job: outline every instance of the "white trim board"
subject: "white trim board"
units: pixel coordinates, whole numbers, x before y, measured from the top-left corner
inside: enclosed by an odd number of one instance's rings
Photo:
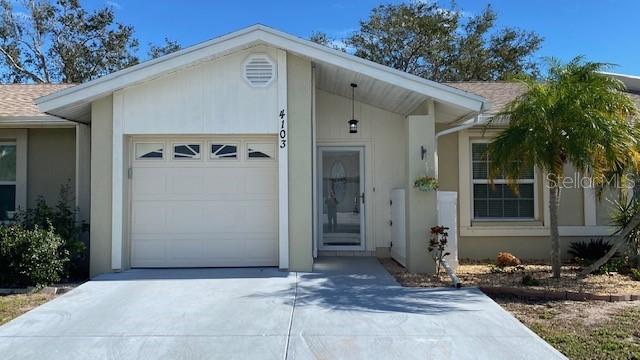
[[[123,189],[124,173],[123,169],[125,165],[123,153],[124,149],[122,111],[123,113],[123,97],[121,93],[116,92],[113,97],[113,107],[112,170],[112,245],[111,265],[112,270],[122,270],[123,230],[123,215],[124,217],[123,198],[124,194]]]
[[[289,200],[288,193],[289,189],[288,156],[288,128],[287,61],[287,53],[283,50],[279,49],[277,52],[277,82],[278,114],[274,114],[277,122],[279,131],[277,144],[278,148],[278,231],[279,269],[289,269],[289,224],[288,219],[289,211]]]
[[[535,236],[546,237],[550,235],[550,227],[533,225],[529,226],[524,225],[518,226],[464,227],[460,227],[460,236],[473,237],[506,237]],[[605,226],[559,226],[559,236],[575,236],[579,237],[596,236],[609,236],[615,231],[615,227]]]

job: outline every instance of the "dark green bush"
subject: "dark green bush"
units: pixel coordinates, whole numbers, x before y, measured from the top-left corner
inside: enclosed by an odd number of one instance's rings
[[[630,270],[630,276],[633,280],[638,281],[640,281],[640,268],[633,268],[631,269]]]
[[[44,286],[59,281],[64,270],[64,266],[68,261],[68,252],[62,249],[63,243],[61,237],[55,233],[51,224],[45,229],[36,226],[34,229],[26,229],[19,225],[0,226],[0,286],[7,287]]]
[[[578,261],[586,265],[590,264],[604,256],[607,252],[611,249],[612,245],[602,239],[590,239],[588,242],[584,241],[575,242],[571,243],[568,252],[571,255]]]
[[[88,248],[82,240],[82,236],[86,229],[86,225],[77,222],[77,216],[78,210],[71,204],[74,204],[70,182],[68,184],[61,186],[59,197],[57,202],[54,207],[49,206],[43,198],[39,197],[36,202],[36,206],[26,210],[18,211],[16,215],[16,222],[26,229],[47,228],[51,224],[56,234],[60,236],[63,242],[61,249],[69,255],[69,260],[65,266],[63,277],[72,280],[78,280],[88,278]]]
[[[630,269],[629,264],[628,266],[627,258],[623,257],[614,257],[608,261],[608,262],[601,266],[598,270],[593,273],[598,274],[603,274],[615,272],[623,274],[628,274]]]
[[[525,286],[538,286],[540,285],[540,281],[533,277],[529,274],[525,274],[522,279],[521,283]]]

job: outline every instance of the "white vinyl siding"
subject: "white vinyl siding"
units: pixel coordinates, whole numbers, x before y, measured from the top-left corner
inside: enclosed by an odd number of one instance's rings
[[[490,159],[485,154],[488,142],[473,141],[471,145],[472,201],[472,215],[474,220],[530,220],[535,218],[535,173],[533,168],[523,174],[521,178],[515,181],[515,185],[509,184],[507,180],[502,177],[497,177],[490,185],[489,176]]]

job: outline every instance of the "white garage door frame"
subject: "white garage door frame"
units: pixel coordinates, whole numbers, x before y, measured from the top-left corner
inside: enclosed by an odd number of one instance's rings
[[[126,174],[130,165],[126,137],[149,134],[162,135],[180,135],[177,131],[163,131],[159,133],[154,129],[138,130],[133,133],[126,130],[124,116],[125,101],[122,91],[115,91],[113,95],[112,140],[111,209],[111,267],[113,271],[120,271],[127,268],[128,264],[122,262],[129,252],[125,245],[125,239],[129,239],[129,207],[124,205],[129,202],[128,189],[129,184]],[[276,53],[277,65],[276,80],[275,84],[277,93],[277,113],[269,115],[273,122],[278,140],[278,245],[279,256],[278,263],[279,268],[284,270],[289,268],[289,264],[288,187],[288,120],[287,79],[287,54],[285,50],[277,49]],[[245,134],[247,130],[239,132],[233,130],[233,124],[227,124],[231,127],[219,134]]]
[[[276,135],[148,135],[144,136],[130,136],[127,140],[130,168],[128,172],[127,201],[127,246],[129,263],[133,267],[235,266],[271,266],[279,264],[277,233],[278,226],[277,197],[277,166]],[[142,224],[157,217],[147,216],[146,221],[144,214],[153,214],[163,204],[170,206],[159,212],[158,216],[170,216],[173,201],[195,201],[201,206],[216,205],[215,197],[224,202],[236,197],[242,201],[257,201],[257,208],[243,208],[236,218],[246,215],[257,220],[263,218],[259,233],[243,232],[253,226],[249,221],[246,226],[227,230],[247,234],[236,239],[242,240],[239,245],[254,244],[249,240],[258,241],[255,253],[247,251],[247,260],[235,254],[237,260],[221,257],[197,257],[198,253],[218,249],[211,254],[235,252],[231,247],[220,248],[221,243],[202,242],[200,231],[193,233],[189,230],[185,233],[179,231],[175,233],[176,238],[162,238],[162,234],[153,231],[157,227],[163,227],[163,221],[151,227]],[[244,190],[235,186],[236,182],[223,182],[199,195],[175,188],[176,174],[190,173],[197,177],[183,178],[188,184],[190,179],[196,180],[192,187],[208,186],[197,181],[202,172],[216,174],[226,169],[233,178],[238,176],[237,172],[259,176],[265,179],[251,185],[250,177],[246,177],[249,187]],[[174,159],[173,146],[179,144],[196,144],[200,146],[199,159]],[[210,153],[212,144],[231,144],[237,147],[236,159],[210,159]],[[147,144],[161,145],[165,153],[160,158],[136,159],[136,147],[141,148]],[[164,251],[154,251],[156,245],[174,247],[176,252],[183,250],[187,252],[173,258],[167,257],[163,260],[154,256]],[[233,222],[233,219],[228,219],[207,231],[216,231],[206,236],[230,240],[234,235],[228,232],[219,233],[217,229]],[[249,158],[247,149],[265,146],[264,152],[274,155],[272,159]],[[140,187],[140,180],[153,189],[155,183],[163,186],[161,193],[145,191],[146,187]],[[184,227],[180,222],[171,225],[169,219],[165,219],[168,233],[176,232],[169,229]],[[227,194],[209,190],[228,188],[233,191]],[[264,206],[274,206],[272,210],[266,212],[257,210]],[[190,220],[203,214],[197,212],[183,220]],[[190,227],[204,229],[208,226],[195,223]],[[272,174],[273,187],[264,175]],[[211,200],[203,203],[194,199]],[[153,180],[163,178],[159,184]],[[244,193],[249,188],[260,192],[251,191]],[[271,240],[274,247],[269,250]],[[217,218],[210,218],[213,224]],[[150,211],[141,211],[144,207]],[[179,191],[174,193],[170,188]],[[133,187],[137,183],[137,190]]]

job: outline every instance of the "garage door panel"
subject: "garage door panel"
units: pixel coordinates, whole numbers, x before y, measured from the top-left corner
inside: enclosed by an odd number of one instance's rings
[[[225,195],[234,194],[242,194],[245,180],[245,175],[243,171],[234,167],[224,166],[226,167],[209,168],[203,169],[203,177],[207,179],[204,185],[204,192],[207,194],[221,194]]]
[[[245,218],[244,225],[248,231],[256,232],[260,230],[275,234],[277,221],[275,212],[271,201],[252,201],[250,202],[246,202],[245,211]]]
[[[266,169],[262,168],[256,169],[247,169],[245,180],[245,193],[252,194],[274,194],[274,190],[277,186],[276,181],[277,181],[275,168],[270,168]]]
[[[276,266],[278,257],[277,238],[277,170],[275,161],[239,159],[228,161],[207,159],[206,154],[202,160],[190,162],[186,160],[135,161],[132,200],[131,259],[133,267],[199,267],[232,266]],[[169,137],[165,142],[170,143],[174,141]]]
[[[167,257],[166,247],[166,243],[165,239],[150,239],[138,238],[132,242],[131,255],[133,260],[134,258],[138,264],[146,264],[138,266],[149,266],[160,267]]]
[[[157,202],[152,201],[148,202],[141,201],[136,204],[136,210],[132,218],[132,223],[133,233],[143,233],[162,232],[166,231],[165,226],[166,222],[166,208],[161,206],[157,206]]]
[[[201,194],[204,189],[204,184],[205,178],[202,169],[198,168],[180,168],[178,172],[177,169],[164,169],[164,176],[166,176],[169,187],[168,193],[177,195],[184,194]]]
[[[134,170],[133,185],[133,189],[134,199],[138,196],[153,195],[166,193],[166,183],[165,170],[160,168],[137,168]]]
[[[208,238],[206,234],[199,233],[189,237],[184,237],[184,234],[157,234],[147,238],[139,238],[132,250],[132,254],[137,260],[137,266],[146,267],[192,267],[205,266],[209,267],[226,266],[274,266],[278,264],[274,262],[277,252],[275,245],[275,238],[266,238],[261,234],[222,234],[215,239]]]

